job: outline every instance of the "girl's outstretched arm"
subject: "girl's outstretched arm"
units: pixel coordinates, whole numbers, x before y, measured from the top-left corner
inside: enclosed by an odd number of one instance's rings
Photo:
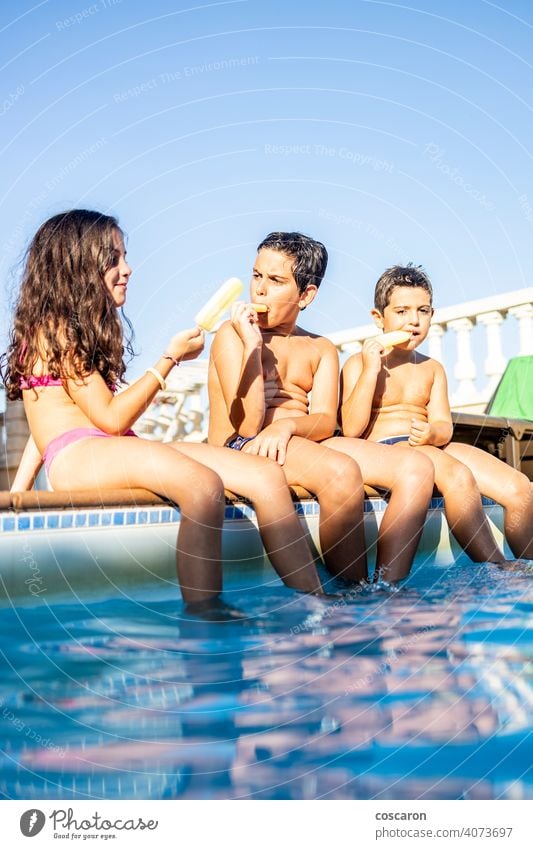
[[[125,390],[115,396],[98,372],[92,372],[82,380],[68,379],[67,384],[70,397],[96,427],[111,435],[121,435],[128,430],[148,407],[159,390],[163,388],[165,380],[177,361],[193,359],[201,352],[204,346],[204,334],[198,327],[175,334],[165,352],[154,365],[147,370],[143,376]]]
[[[31,490],[43,462],[41,455],[31,434],[28,439],[14,479],[10,489],[11,492],[19,492]]]

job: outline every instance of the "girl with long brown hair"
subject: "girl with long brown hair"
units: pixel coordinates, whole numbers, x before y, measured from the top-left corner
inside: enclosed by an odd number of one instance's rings
[[[204,347],[203,333],[198,327],[175,334],[158,360],[139,380],[115,395],[115,388],[125,375],[124,351],[132,353],[130,337],[125,340],[119,310],[125,303],[131,270],[127,263],[124,236],[115,218],[94,211],[72,210],[52,217],[41,226],[29,246],[3,372],[6,394],[11,400],[22,397],[32,436],[16,482],[21,489],[31,487],[37,463],[43,458],[52,488],[66,490],[144,487],[180,505],[181,519],[177,545],[177,569],[184,601],[203,602],[217,596],[221,589],[221,531],[224,515],[224,486],[253,501],[267,554],[286,585],[304,591],[322,591],[312,556],[295,513],[282,469],[273,461],[203,444],[183,443],[163,444],[137,438],[131,428],[164,385],[167,376],[179,362],[195,358]]]

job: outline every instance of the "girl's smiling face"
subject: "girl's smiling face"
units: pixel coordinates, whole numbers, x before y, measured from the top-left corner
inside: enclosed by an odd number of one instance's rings
[[[111,264],[103,276],[104,284],[110,293],[116,306],[119,307],[123,306],[126,300],[126,294],[127,286],[132,270],[126,261],[126,252],[122,233],[118,230],[114,230],[113,235],[113,258]]]

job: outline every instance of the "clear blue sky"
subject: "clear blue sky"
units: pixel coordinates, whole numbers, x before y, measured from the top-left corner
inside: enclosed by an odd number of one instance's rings
[[[411,260],[424,265],[432,277],[439,307],[532,284],[533,201],[531,140],[533,136],[533,6],[524,0],[506,2],[417,0],[412,4],[359,0],[310,3],[251,0],[207,3],[169,0],[46,0],[32,4],[24,0],[0,6],[1,104],[0,260],[3,289],[0,335],[4,344],[13,286],[12,268],[41,220],[75,205],[116,213],[129,236],[129,256],[134,269],[127,310],[135,326],[140,357],[131,368],[134,375],[159,353],[173,331],[193,324],[194,314],[218,283],[233,274],[248,280],[258,241],[272,229],[299,229],[324,241],[331,255],[327,278],[304,324],[313,331],[330,332],[366,322],[374,283],[386,265]]]

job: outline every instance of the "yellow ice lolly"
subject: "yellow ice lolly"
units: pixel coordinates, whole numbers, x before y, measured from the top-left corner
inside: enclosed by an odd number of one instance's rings
[[[250,306],[255,312],[260,313],[265,313],[268,311],[268,307],[266,304],[258,303],[251,303]]]
[[[195,318],[196,324],[204,330],[210,332],[215,328],[224,313],[239,296],[243,290],[244,286],[243,282],[236,277],[232,277],[222,284],[217,291],[197,314]]]
[[[390,331],[376,337],[376,338],[385,348],[391,348],[397,345],[407,342],[411,338],[411,334],[403,330],[398,330],[396,331]]]

